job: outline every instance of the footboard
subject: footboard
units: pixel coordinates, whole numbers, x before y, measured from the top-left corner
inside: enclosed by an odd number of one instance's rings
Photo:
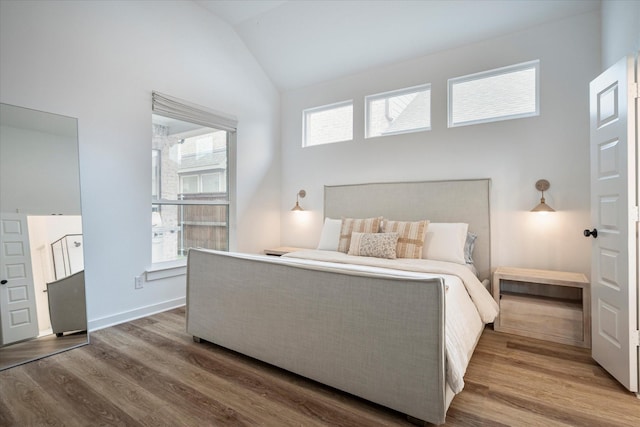
[[[187,331],[191,335],[239,352],[420,419],[439,424],[443,423],[450,399],[446,399],[444,313],[444,285],[441,279],[421,279],[399,278],[349,271],[326,270],[316,267],[287,265],[278,259],[246,258],[241,255],[192,249],[189,253],[187,280]]]

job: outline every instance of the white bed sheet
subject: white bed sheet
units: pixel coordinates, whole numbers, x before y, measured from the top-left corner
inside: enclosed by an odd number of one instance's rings
[[[443,277],[446,286],[445,309],[445,335],[447,382],[455,393],[459,393],[464,387],[464,375],[471,357],[485,324],[493,321],[498,312],[498,306],[486,289],[469,269],[462,265],[439,261],[406,259],[391,260],[368,257],[353,256],[338,252],[318,250],[306,250],[290,253],[280,258],[281,262],[311,266],[324,269],[337,269],[343,271],[354,271],[403,277],[415,277],[422,278]]]

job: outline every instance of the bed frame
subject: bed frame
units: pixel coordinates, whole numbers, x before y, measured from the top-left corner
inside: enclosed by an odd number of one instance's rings
[[[202,339],[242,353],[406,414],[413,419],[438,424],[445,423],[446,412],[454,396],[445,379],[445,292],[443,279],[415,279],[330,270],[284,263],[279,258],[192,249],[189,253],[187,273],[187,331],[198,341]],[[397,220],[428,219],[435,222],[468,222],[478,238],[475,254],[481,274],[489,276],[489,180],[467,180],[413,183],[369,184],[325,187],[325,214],[332,217],[351,216],[361,217],[383,215]]]

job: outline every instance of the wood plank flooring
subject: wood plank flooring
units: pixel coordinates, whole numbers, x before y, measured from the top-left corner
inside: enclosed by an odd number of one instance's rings
[[[87,343],[87,335],[86,331],[67,334],[57,338],[55,334],[51,334],[28,341],[11,344],[0,348],[0,370],[42,357],[44,355],[48,355],[67,350]]]
[[[91,333],[91,344],[0,372],[0,426],[216,426],[220,425],[311,426],[410,426],[404,415],[208,343],[194,343],[185,330],[184,307]],[[481,339],[465,376],[466,387],[453,401],[447,417],[446,426],[640,426],[640,400],[625,390],[592,360],[588,350],[497,333],[487,328]]]

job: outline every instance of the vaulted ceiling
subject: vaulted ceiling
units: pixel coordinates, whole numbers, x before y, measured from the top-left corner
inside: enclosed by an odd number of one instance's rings
[[[492,38],[519,31],[532,26],[599,9],[601,0],[342,0],[194,0],[232,26],[278,88],[285,91],[359,72],[372,67],[377,67]]]

